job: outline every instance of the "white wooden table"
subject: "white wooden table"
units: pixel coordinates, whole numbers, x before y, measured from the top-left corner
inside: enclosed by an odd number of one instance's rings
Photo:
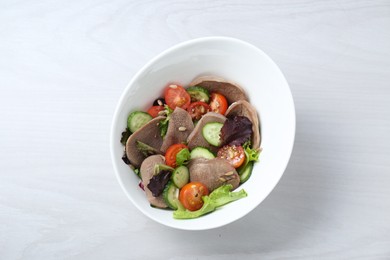
[[[104,1],[22,1],[2,0],[0,6],[0,259],[300,259],[390,259],[390,2],[385,0],[335,1],[180,1],[128,1],[124,0]],[[259,207],[244,218],[225,227],[203,232],[180,231],[163,226],[148,219],[128,201],[115,178],[109,155],[109,130],[116,103],[129,80],[144,63],[163,50],[184,40],[215,35],[236,37],[250,42],[268,53],[282,69],[290,85],[296,105],[297,127],[295,147],[288,167],[279,185]]]

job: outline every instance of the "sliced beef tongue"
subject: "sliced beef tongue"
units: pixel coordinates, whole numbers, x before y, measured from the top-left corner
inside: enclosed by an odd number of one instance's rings
[[[190,86],[200,86],[206,89],[210,92],[217,92],[225,96],[229,104],[239,100],[249,100],[243,88],[238,85],[237,84],[215,76],[203,76],[194,79],[190,84]]]
[[[252,147],[256,149],[260,147],[261,136],[260,135],[260,128],[258,115],[256,109],[248,102],[244,100],[240,100],[231,104],[225,114],[227,116],[225,117],[240,116],[244,116],[248,118],[252,123],[252,129],[253,133],[252,138]]]
[[[152,192],[148,187],[149,182],[153,178],[154,174],[154,168],[156,164],[164,164],[165,162],[165,158],[161,155],[153,155],[148,157],[142,162],[140,170],[141,177],[144,188],[147,198],[151,205],[161,208],[167,208],[167,206],[163,199],[162,195],[156,196],[158,197],[153,196]]]
[[[238,188],[240,179],[238,174],[234,167],[229,164],[225,159],[220,158],[208,159],[201,158],[197,158],[191,160],[188,166],[190,174],[190,181],[200,182],[206,185],[210,192],[219,187],[225,184],[232,184],[234,189]]]
[[[166,135],[163,142],[160,150],[161,150],[164,154],[170,145],[178,143],[186,142],[187,138],[194,129],[194,125],[191,117],[187,111],[181,108],[177,107],[170,116],[169,123]]]
[[[202,132],[202,130],[205,124],[213,122],[224,123],[226,119],[226,117],[220,114],[213,112],[209,112],[203,116],[198,122],[192,133],[188,136],[187,140],[189,149],[191,150],[199,146],[207,148],[214,152],[218,151],[218,147],[213,146],[208,143],[204,138]]]
[[[126,143],[126,153],[127,157],[130,162],[134,167],[139,168],[141,164],[145,157],[141,151],[137,147],[137,141],[144,143],[155,149],[159,152],[163,141],[163,140],[160,134],[160,130],[157,124],[166,117],[160,116],[153,119],[146,124],[131,135],[128,139]]]

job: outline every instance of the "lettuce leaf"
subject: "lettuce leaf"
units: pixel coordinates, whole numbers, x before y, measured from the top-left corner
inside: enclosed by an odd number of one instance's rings
[[[246,167],[249,163],[250,162],[257,162],[259,159],[260,154],[261,150],[259,149],[255,149],[251,148],[251,143],[252,142],[248,141],[243,144],[243,145],[245,156],[245,160],[244,162],[237,170],[239,174],[243,172]]]
[[[211,202],[209,196],[204,196],[202,198],[204,202],[203,207],[198,210],[194,211],[190,211],[184,208],[184,206],[178,201],[177,200],[178,209],[173,212],[173,217],[176,219],[190,219],[197,218],[213,211],[216,209],[215,205]]]
[[[181,150],[176,154],[176,162],[177,166],[183,165],[188,163],[190,159],[190,153],[188,149],[186,148],[185,148]]]
[[[131,163],[128,158],[125,150],[122,157],[123,162],[128,165],[132,164]]]
[[[222,147],[224,145],[241,145],[250,139],[253,132],[252,129],[252,123],[247,117],[243,116],[235,116],[233,117],[228,117],[221,129],[221,133],[220,135]]]
[[[150,146],[149,145],[138,140],[136,142],[136,146],[139,151],[146,157],[151,156],[149,155],[154,155],[159,153],[156,149]]]
[[[121,137],[120,142],[121,142],[123,146],[125,146],[128,139],[132,133],[131,132],[128,127],[127,129],[126,127],[126,130],[121,133]]]
[[[211,202],[217,207],[223,206],[224,205],[228,203],[239,199],[247,196],[247,193],[243,189],[239,191],[235,192],[230,192],[230,190],[234,187],[230,184],[226,185],[224,185],[216,189],[209,195],[210,199]]]
[[[226,204],[233,201],[246,197],[247,193],[243,189],[237,192],[230,192],[233,187],[231,184],[227,184],[220,187],[216,189],[207,196],[203,196],[202,198],[204,202],[203,206],[198,210],[194,211],[190,211],[186,209],[178,202],[178,209],[173,212],[173,217],[177,219],[191,219],[196,218],[209,213],[213,211],[217,208]]]
[[[158,127],[159,125],[160,133],[161,137],[165,137],[165,136],[167,132],[168,127],[170,118],[170,116],[173,112],[174,111],[165,104],[164,107],[166,109],[162,110],[165,112],[166,118],[163,120],[159,122]]]
[[[167,165],[163,164],[155,164],[154,169],[154,175],[156,175],[160,173],[162,171],[168,171],[173,172],[174,170],[175,169]]]
[[[154,174],[149,183],[147,186],[151,191],[154,197],[157,197],[162,194],[163,191],[166,185],[170,179],[172,173],[174,169],[174,168],[171,167],[164,164],[156,164],[154,167]]]
[[[248,146],[245,146],[244,144],[244,150],[245,154],[248,159],[248,162],[255,161],[253,162],[257,162],[259,160],[260,150],[258,149],[254,149],[250,148],[249,144]]]
[[[147,186],[150,190],[155,198],[162,194],[163,191],[166,185],[170,179],[171,175],[171,171],[165,170],[164,170],[159,173],[151,178],[149,183]]]

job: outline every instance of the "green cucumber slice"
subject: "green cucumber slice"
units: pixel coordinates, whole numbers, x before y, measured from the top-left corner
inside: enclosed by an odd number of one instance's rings
[[[222,129],[223,124],[218,122],[212,122],[205,124],[202,130],[202,134],[206,141],[210,144],[217,147],[220,146],[221,142],[220,137],[221,127]]]
[[[163,198],[168,207],[175,210],[178,208],[177,203],[178,203],[179,189],[175,186],[173,182],[170,181],[165,187],[163,193]]]
[[[175,185],[177,187],[180,189],[181,188],[186,184],[189,182],[190,176],[188,168],[186,166],[182,165],[182,166],[177,167],[172,174],[172,181]]]
[[[127,122],[129,130],[133,133],[139,129],[151,120],[152,120],[152,116],[149,114],[145,112],[141,111],[135,111],[130,114]]]
[[[240,178],[240,182],[241,184],[247,181],[251,175],[253,169],[254,163],[253,161],[252,161],[248,163],[243,169],[238,171],[239,176]]]
[[[208,90],[202,87],[196,86],[191,86],[186,89],[187,93],[189,94],[191,98],[191,102],[201,101],[207,103],[209,102],[210,96]]]
[[[211,159],[215,158],[214,154],[208,149],[203,147],[196,147],[191,151],[190,156],[191,159],[198,158],[202,158]]]

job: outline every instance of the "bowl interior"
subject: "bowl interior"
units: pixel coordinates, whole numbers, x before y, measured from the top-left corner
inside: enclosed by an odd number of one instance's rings
[[[248,213],[263,201],[276,185],[285,170],[291,154],[295,133],[295,111],[291,92],[283,75],[275,63],[264,53],[252,45],[236,39],[221,37],[212,37],[193,40],[175,46],[162,53],[143,67],[133,78],[125,90],[119,102],[114,117],[111,136],[111,151],[114,168],[121,186],[130,200],[147,216],[158,222],[171,227],[190,230],[202,230],[222,226],[238,219]],[[123,148],[119,141],[121,136],[121,132],[126,128],[126,119],[130,112],[139,109],[147,109],[156,98],[162,96],[162,92],[167,83],[175,83],[185,86],[194,78],[203,75],[216,75],[235,82],[242,86],[246,91],[250,99],[250,103],[255,106],[259,114],[261,129],[261,142],[262,152],[260,156],[260,162],[256,163],[251,178],[237,189],[245,189],[249,196],[245,198],[224,206],[212,213],[197,219],[185,220],[177,220],[172,218],[172,211],[158,209],[150,207],[144,193],[138,186],[139,179],[121,159],[123,152]]]

